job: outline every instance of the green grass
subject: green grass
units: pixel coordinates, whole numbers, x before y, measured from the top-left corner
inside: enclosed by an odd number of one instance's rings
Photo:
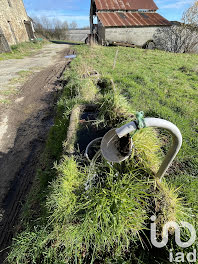
[[[10,101],[7,99],[0,99],[0,104],[2,104],[6,105],[10,104]]]
[[[29,56],[35,52],[37,50],[41,49],[46,42],[44,41],[30,41],[32,42],[27,42],[21,43],[14,45],[11,46],[11,52],[7,53],[1,53],[0,56],[0,61],[4,60],[13,59],[21,59],[25,57],[25,56]]]
[[[31,70],[26,70],[28,71],[22,70],[17,73],[17,77],[15,77],[10,80],[8,85],[6,89],[0,91],[0,96],[2,96],[2,99],[0,100],[0,104],[9,104],[11,102],[10,97],[10,96],[15,95],[19,92],[16,88],[17,85],[23,85],[30,77],[33,73],[33,71]]]
[[[116,87],[121,94],[127,98],[132,111],[144,111],[146,116],[153,117],[158,117],[166,119],[176,124],[181,131],[184,139],[183,145],[179,155],[180,160],[187,163],[192,164],[192,168],[197,169],[197,164],[198,140],[197,136],[198,122],[198,114],[197,110],[198,100],[198,55],[190,54],[177,54],[167,53],[160,51],[154,51],[126,48],[118,47],[120,48],[97,47],[90,49],[86,47],[75,47],[79,51],[78,62],[83,61],[91,68],[99,72],[101,76],[113,79]],[[116,66],[114,70],[112,69],[117,48],[119,51]]]
[[[18,93],[17,92],[17,91],[18,90],[14,89],[9,88],[11,89],[7,90],[0,91],[0,95],[7,96],[14,94]]]
[[[164,223],[171,220],[181,221],[186,220],[194,224],[198,215],[197,191],[198,181],[196,177],[197,165],[197,110],[196,112],[198,75],[197,68],[198,55],[178,54],[127,48],[76,46],[77,57],[65,72],[66,85],[58,101],[55,125],[51,128],[46,147],[32,192],[25,206],[22,218],[23,228],[14,241],[8,259],[9,263],[31,264],[50,263],[137,263],[141,264],[154,263],[166,263],[166,249],[161,256],[154,256],[141,245],[145,239],[142,234],[149,228],[149,218],[155,211],[157,218],[158,229],[160,233]],[[85,165],[82,156],[67,157],[63,155],[70,114],[74,106],[84,103],[94,103],[98,105],[100,115],[95,125],[115,127],[135,119],[134,115],[137,110],[143,110],[147,116],[164,118],[176,124],[183,134],[184,144],[174,164],[164,180],[157,189],[153,177],[159,167],[163,157],[163,153],[170,144],[168,134],[148,128],[137,132],[133,137],[135,147],[131,159],[119,165],[110,166],[104,160],[96,161],[91,166]],[[168,249],[173,247],[175,251],[182,251],[175,246],[173,237],[169,241]],[[119,50],[115,69],[113,69],[115,53]],[[189,234],[185,231],[181,233],[184,239],[188,239]],[[96,72],[100,75],[92,76],[89,72]]]
[[[198,139],[197,135],[198,131],[198,113],[197,109],[198,101],[198,55],[194,54],[178,54],[168,53],[161,51],[153,51],[137,49],[124,48],[112,48],[96,46],[91,49],[88,47],[76,47],[79,53],[78,60],[86,61],[87,65],[101,74],[102,78],[111,79],[114,81],[117,90],[127,99],[133,113],[134,110],[143,110],[148,117],[157,117],[166,119],[177,125],[181,132],[183,137],[183,145],[168,175],[166,175],[167,180],[176,188],[180,187],[179,196],[183,198],[190,211],[186,209],[188,217],[194,214],[195,220],[189,220],[195,224],[198,214],[198,196],[196,191],[198,184],[197,174],[198,168]],[[118,56],[115,69],[113,69],[114,60],[117,49],[118,49]],[[163,142],[167,144],[166,134]]]
[[[10,86],[17,84],[21,84],[25,83],[28,79],[33,73],[33,71],[29,70],[24,70],[17,72],[18,77],[16,77],[10,80],[9,85]]]

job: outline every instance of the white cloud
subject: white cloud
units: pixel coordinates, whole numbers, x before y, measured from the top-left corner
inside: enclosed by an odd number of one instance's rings
[[[54,19],[54,18],[58,19],[62,21],[66,21],[69,23],[71,23],[73,21],[75,21],[78,25],[82,26],[87,25],[89,25],[89,16],[83,15],[78,15],[66,13],[62,10],[43,10],[35,11],[37,10],[33,10],[29,12],[29,16],[33,18],[36,17],[46,17],[50,19]]]
[[[192,0],[181,0],[177,1],[173,3],[161,4],[160,8],[163,9],[180,9],[185,7],[191,4],[193,4],[194,1]]]

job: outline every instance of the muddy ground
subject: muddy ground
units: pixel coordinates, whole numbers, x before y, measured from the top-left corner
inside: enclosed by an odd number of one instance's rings
[[[41,71],[42,69],[52,65],[55,63],[59,54],[64,48],[67,45],[61,44],[56,44],[52,43],[46,45],[40,50],[35,51],[31,56],[26,57],[23,59],[12,59],[8,60],[0,61],[0,101],[6,100],[9,95],[14,93],[16,94],[21,86],[21,80],[23,83],[23,78],[19,78],[26,75]]]
[[[17,95],[13,95],[8,99],[12,102],[8,105],[0,105],[0,250],[4,250],[0,253],[0,264],[6,256],[6,248],[10,243],[13,236],[13,231],[23,203],[30,188],[36,172],[38,161],[44,147],[46,138],[49,130],[53,124],[53,120],[55,105],[57,98],[57,91],[62,88],[61,77],[65,69],[70,62],[69,60],[63,57],[71,52],[68,45],[57,46],[58,52],[53,51],[55,55],[51,56],[51,61],[39,72],[33,74],[30,78],[23,86],[19,88]],[[28,58],[20,60],[23,65],[25,60]],[[42,60],[42,50],[40,53],[40,60]],[[56,49],[56,44],[52,44],[54,49]],[[38,62],[38,67],[42,63]]]

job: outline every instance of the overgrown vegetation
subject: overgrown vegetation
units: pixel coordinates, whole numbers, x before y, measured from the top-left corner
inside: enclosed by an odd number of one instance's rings
[[[159,28],[156,33],[154,37],[156,46],[161,49],[166,51],[178,53],[190,53],[197,52],[198,48],[198,1],[195,1],[193,5],[185,11],[184,12],[182,18],[182,23],[178,22],[173,22],[172,26],[170,27]]]
[[[65,22],[63,22],[57,19],[51,20],[46,17],[38,18],[40,17],[35,17],[34,20],[35,30],[37,35],[40,36],[44,37],[44,38],[52,40],[54,39],[61,40],[65,40],[68,32],[68,24],[65,20]]]
[[[150,246],[147,242],[149,236],[150,218],[154,213],[157,218],[158,235],[161,236],[162,227],[166,221],[178,221],[187,220],[194,224],[196,220],[198,206],[196,192],[198,181],[195,176],[197,171],[197,114],[196,110],[198,73],[197,55],[178,55],[155,51],[148,51],[126,48],[94,47],[81,46],[76,47],[77,57],[71,64],[65,75],[67,82],[57,105],[57,114],[54,125],[50,132],[46,148],[32,193],[24,209],[21,231],[13,243],[8,259],[9,263],[31,264],[46,263],[137,263],[141,264],[152,263],[167,263],[168,257],[167,250],[173,248],[176,252],[181,250],[176,247],[173,237],[169,240],[169,246],[158,254],[154,251],[147,251]],[[67,156],[64,143],[69,125],[69,117],[74,106],[87,103],[96,104],[99,112],[98,118],[94,124],[99,128],[103,126],[116,127],[134,118],[135,111],[143,110],[147,116],[164,118],[176,124],[183,134],[184,142],[182,149],[165,180],[160,184],[155,181],[154,176],[170,143],[168,135],[164,132],[146,128],[132,135],[135,147],[130,160],[114,165],[106,163],[102,158],[97,156],[90,166],[80,154]],[[189,235],[184,229],[182,235],[184,239],[188,240]],[[114,57],[118,48],[118,56],[114,68]],[[55,167],[53,164],[56,159]]]
[[[4,53],[0,54],[0,62],[1,60],[14,59],[21,59],[25,57],[30,55],[37,50],[42,48],[46,43],[46,41],[36,41],[36,40],[34,41],[21,43],[14,45],[11,46],[11,52],[7,53]]]
[[[72,23],[68,24],[67,21],[62,21],[58,19],[54,18],[55,19],[49,19],[48,17],[44,16],[42,17],[35,17],[33,18],[35,31],[37,36],[43,37],[50,40],[64,40],[68,39],[68,29],[76,29],[78,25],[77,24],[74,20]]]

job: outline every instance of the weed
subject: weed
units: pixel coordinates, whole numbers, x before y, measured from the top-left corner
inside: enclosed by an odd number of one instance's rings
[[[10,104],[10,100],[6,99],[0,99],[0,104],[6,104],[4,105],[9,104]]]
[[[162,161],[162,155],[161,150],[162,142],[161,142],[155,129],[151,128],[147,128],[138,131],[134,134],[133,139],[135,149],[135,153],[134,153],[138,158],[141,164],[146,168],[147,168],[154,173],[157,173]]]
[[[20,84],[20,85],[25,83],[29,78],[31,76],[33,72],[29,70],[25,71],[26,70],[21,70],[23,71],[20,71],[17,73],[18,77],[12,78],[9,83],[9,85],[11,85]]]
[[[0,54],[0,62],[1,60],[14,59],[21,59],[25,57],[30,55],[37,50],[43,47],[44,43],[45,44],[47,43],[44,41],[30,41],[32,42],[27,42],[21,43],[14,45],[11,46],[11,52],[7,53],[4,53]]]
[[[111,90],[113,91],[105,93],[103,97],[102,96],[99,102],[100,106],[100,113],[97,121],[98,125],[100,123],[107,124],[110,126],[114,126],[120,122],[125,120],[128,118],[133,116],[133,115],[130,110],[130,107],[126,99],[126,98],[119,94],[119,92]]]
[[[111,170],[107,173],[105,183],[101,185],[100,181],[86,192],[85,183],[87,180],[87,175],[86,170],[80,170],[73,158],[64,157],[60,165],[56,166],[58,177],[51,185],[51,193],[47,200],[46,206],[50,212],[49,222],[43,231],[36,229],[32,232],[27,231],[16,240],[15,250],[11,252],[8,258],[10,262],[16,260],[20,263],[26,263],[30,259],[34,263],[42,258],[42,263],[53,263],[54,259],[58,263],[62,263],[66,258],[68,262],[77,259],[79,264],[84,259],[102,257],[104,253],[118,256],[123,254],[128,249],[131,242],[139,240],[139,233],[144,227],[144,222],[147,218],[146,211],[146,204],[144,200],[147,196],[146,189],[148,189],[148,184],[136,179],[137,170],[128,174],[115,175],[115,171]],[[16,257],[17,250],[22,252]]]
[[[178,197],[178,190],[174,189],[176,188],[174,187],[169,184],[164,180],[160,183],[160,182],[157,183],[157,187],[155,199],[155,209],[157,216],[156,224],[161,233],[160,235],[162,235],[162,231],[164,224],[171,221],[178,222],[180,222],[183,217],[184,213],[184,207],[183,207],[181,198]],[[174,234],[174,230],[172,230],[173,235]]]
[[[41,203],[34,210],[40,211],[35,220],[30,216],[26,217],[24,231],[16,238],[8,258],[9,263],[58,263],[101,263],[166,263],[165,259],[153,256],[145,250],[140,250],[142,239],[141,235],[148,227],[150,214],[156,213],[160,233],[164,223],[170,220],[180,221],[185,220],[195,224],[197,213],[197,178],[193,177],[197,164],[197,140],[195,136],[197,127],[196,117],[197,93],[197,73],[195,67],[197,55],[180,54],[176,55],[158,51],[145,51],[139,49],[77,46],[78,57],[71,63],[70,68],[65,74],[67,84],[57,105],[57,115],[55,121],[55,126],[51,129],[43,160],[43,169],[39,171],[37,181],[40,185],[37,190],[37,196],[32,195],[31,203]],[[153,178],[161,163],[166,148],[162,148],[162,144],[169,143],[169,137],[164,133],[149,128],[141,130],[133,135],[134,149],[131,159],[120,164],[110,165],[101,159],[93,164],[91,169],[83,163],[77,164],[78,157],[72,157],[62,156],[63,148],[63,143],[66,137],[71,112],[74,106],[87,102],[97,103],[99,107],[99,123],[103,126],[112,127],[133,120],[135,111],[142,110],[149,116],[164,118],[173,122],[180,128],[184,138],[183,148],[175,164],[170,172],[166,182],[158,183],[157,189]],[[100,79],[96,76],[91,76],[86,73],[94,70],[99,73]],[[185,229],[182,235],[184,240],[188,238],[189,234]],[[89,177],[91,176],[90,188],[86,188]],[[168,248],[175,247],[172,239]],[[57,158],[57,162],[54,168],[53,163]],[[29,206],[29,213],[33,208]],[[115,56],[117,50],[116,63]]]

